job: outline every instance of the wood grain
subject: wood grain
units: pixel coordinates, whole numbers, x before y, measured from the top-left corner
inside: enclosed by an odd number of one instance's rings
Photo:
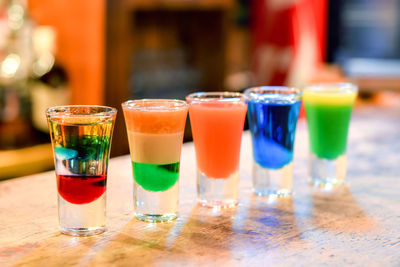
[[[134,219],[132,212],[132,182],[129,156],[112,159],[109,168],[107,215],[108,231],[102,235],[84,238],[70,237],[59,233],[58,229],[55,176],[52,172],[0,182],[0,266],[101,266],[105,265],[120,266],[150,266],[154,265],[169,266],[241,266],[278,264],[284,266],[332,265],[381,266],[398,266],[400,262],[400,185],[399,180],[400,144],[398,140],[400,112],[365,109],[356,112],[351,125],[348,150],[348,185],[332,193],[315,191],[307,185],[307,165],[308,145],[305,121],[299,121],[296,139],[294,165],[294,185],[295,195],[291,198],[272,201],[251,195],[251,150],[249,133],[244,133],[241,157],[240,204],[237,208],[217,211],[196,206],[194,146],[190,143],[183,145],[180,185],[180,218],[173,223],[149,224]]]

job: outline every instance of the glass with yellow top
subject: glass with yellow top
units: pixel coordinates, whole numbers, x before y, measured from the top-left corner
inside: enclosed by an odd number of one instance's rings
[[[334,84],[316,84],[306,86],[303,91],[303,102],[305,107],[308,125],[310,149],[309,176],[310,182],[313,186],[323,188],[328,190],[338,185],[344,184],[346,175],[346,148],[348,131],[352,110],[358,90],[356,86],[350,83],[338,83]]]

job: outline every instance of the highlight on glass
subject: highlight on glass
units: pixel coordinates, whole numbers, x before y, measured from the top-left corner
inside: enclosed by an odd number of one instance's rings
[[[140,220],[151,222],[159,222],[168,221],[176,219],[178,215],[179,177],[180,157],[188,108],[186,101],[167,99],[144,99],[142,100],[130,100],[122,104],[128,136],[130,153],[132,162],[133,175],[134,181],[134,198],[135,216]]]
[[[111,107],[97,106],[61,106],[47,109],[46,114],[53,148],[58,192],[58,208],[60,228],[62,233],[75,236],[83,236],[101,233],[105,231],[106,215],[106,194],[107,172],[112,135],[117,110]]]
[[[231,207],[237,204],[238,195],[239,165],[241,139],[243,130],[247,107],[244,94],[232,92],[199,92],[188,95],[186,98],[189,104],[189,112],[197,163],[197,195],[198,201],[201,205],[211,207]]]
[[[307,117],[310,147],[309,170],[309,176],[311,185],[329,190],[336,186],[345,183],[346,171],[346,151],[348,131],[352,110],[357,95],[358,87],[350,83],[337,83],[335,84],[317,84],[305,86],[303,92],[303,100]]]
[[[301,103],[301,93],[299,89],[282,86],[263,86],[250,88],[245,91],[248,99],[248,120],[252,139],[253,151],[253,191],[256,195],[263,196],[283,196],[290,195],[292,191],[293,148],[294,144],[296,127]]]

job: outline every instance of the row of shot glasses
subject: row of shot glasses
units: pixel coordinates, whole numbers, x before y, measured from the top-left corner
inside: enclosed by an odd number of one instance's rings
[[[247,113],[252,142],[253,162],[253,192],[260,196],[286,197],[292,194],[292,176],[293,149],[297,122],[302,99],[305,109],[308,123],[310,146],[309,181],[313,186],[327,188],[338,186],[344,183],[346,170],[346,148],[348,128],[352,109],[357,93],[357,87],[351,83],[310,85],[301,90],[295,88],[266,86],[247,89],[244,93],[226,92],[200,92],[187,95],[186,100],[158,99],[129,100],[122,104],[128,136],[134,183],[133,198],[136,219],[151,222],[173,221],[178,215],[178,201],[180,158],[186,120],[189,113],[197,165],[197,199],[202,206],[222,208],[235,206],[238,201],[239,165],[241,138]],[[60,228],[63,233],[77,236],[97,234],[105,231],[107,170],[113,129],[117,111],[113,108],[98,106],[65,106],[50,108],[46,111],[54,153],[57,180]]]

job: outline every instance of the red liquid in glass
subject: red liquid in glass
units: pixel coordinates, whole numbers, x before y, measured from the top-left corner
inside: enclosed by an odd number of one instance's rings
[[[62,198],[67,201],[74,204],[86,204],[91,202],[97,199],[105,192],[106,188],[106,181],[107,175],[57,175],[57,181],[58,191]]]

